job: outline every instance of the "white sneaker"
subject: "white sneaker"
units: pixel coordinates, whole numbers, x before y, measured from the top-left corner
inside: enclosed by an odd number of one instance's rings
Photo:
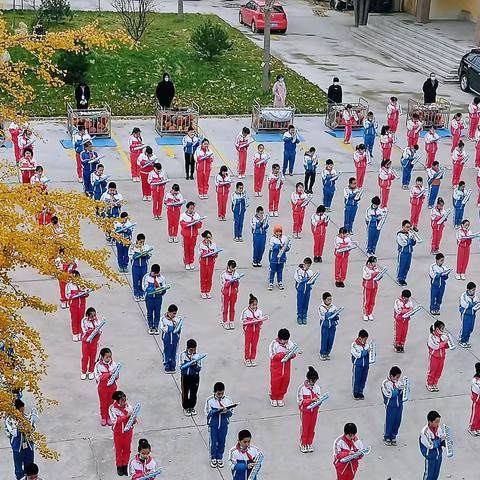
[[[229,328],[230,330],[234,330],[235,328],[234,322],[229,322]]]
[[[94,378],[94,374],[95,373],[92,372],[88,373],[88,378],[89,380],[93,380]]]
[[[190,264],[190,270],[194,270],[195,269],[195,265],[194,264]]]
[[[374,319],[373,315],[369,315],[368,318],[369,321],[373,321]]]
[[[223,328],[227,330],[229,330],[230,326],[229,328],[229,322],[223,322]]]
[[[274,217],[278,217],[279,216],[278,211],[275,211],[274,213]]]
[[[300,451],[303,453],[308,453],[308,450],[307,445],[300,445]]]
[[[201,293],[201,298],[203,299],[207,299],[207,295],[205,293]]]
[[[466,278],[465,274],[461,274],[461,276],[460,274],[461,280],[465,280]]]
[[[178,243],[178,238],[177,237],[173,237],[173,241],[174,243]]]
[[[277,403],[278,407],[283,407],[284,405],[284,404],[283,400],[278,400]]]
[[[67,309],[68,307],[68,303],[66,302],[61,302],[61,309]]]
[[[277,400],[270,400],[270,403],[272,407],[277,407],[278,405]]]
[[[267,288],[268,288],[269,291],[273,290],[273,284],[270,283]]]
[[[307,449],[308,453],[313,453],[314,451],[313,445],[307,445]]]
[[[461,280],[461,275],[460,274],[456,274],[455,276],[456,280]]]
[[[210,464],[210,465],[212,468],[216,468],[217,466],[217,460],[215,459],[211,459]]]
[[[82,379],[80,380],[85,380],[87,379],[87,375],[84,373],[82,373],[80,377]]]
[[[251,361],[249,359],[245,359],[244,362],[247,367],[250,367],[251,365]]]
[[[142,201],[148,201],[148,197],[147,196],[143,196],[142,199]]]
[[[168,243],[173,243],[174,242],[173,237],[169,237],[168,239]]]
[[[254,359],[252,360],[251,361],[251,365],[252,367],[256,367],[257,365],[256,361]]]
[[[364,321],[368,321],[369,320],[368,315],[363,315],[363,319]]]
[[[218,461],[217,459],[217,465],[219,468],[223,468],[224,467],[224,463],[223,460],[219,459]]]
[[[72,341],[74,342],[78,342],[79,340],[78,335],[74,334],[72,334]]]
[[[193,409],[192,407],[191,411],[191,415],[193,416],[197,415],[197,413],[194,407]]]
[[[269,216],[272,217],[274,216],[274,212],[269,212]]]
[[[211,299],[212,298],[210,293],[206,293],[206,295],[207,299]]]

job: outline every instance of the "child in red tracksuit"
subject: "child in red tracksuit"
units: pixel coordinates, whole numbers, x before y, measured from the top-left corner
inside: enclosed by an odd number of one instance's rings
[[[283,186],[285,179],[283,174],[281,173],[279,164],[273,164],[271,173],[269,175],[267,180],[268,184],[269,196],[269,216],[271,217],[275,216],[278,217],[278,213],[281,190]]]
[[[234,329],[235,309],[238,293],[240,276],[236,270],[237,265],[234,259],[227,262],[227,268],[221,275],[222,310],[223,325],[225,329]]]
[[[350,250],[356,248],[348,234],[346,227],[341,227],[338,234],[334,240],[335,269],[335,283],[336,287],[343,288],[347,273]]]
[[[202,227],[202,223],[200,215],[195,212],[195,203],[191,201],[186,204],[186,211],[181,214],[180,217],[181,234],[183,238],[184,255],[183,259],[186,270],[194,270],[194,253],[199,229]]]
[[[259,144],[256,152],[253,159],[254,167],[254,192],[255,196],[262,196],[262,191],[265,175],[267,164],[270,156],[263,152],[265,149],[263,144]]]
[[[381,127],[380,143],[382,151],[382,160],[390,160],[394,141],[395,141],[395,136],[390,130],[390,128],[387,124]]]
[[[419,176],[416,179],[415,185],[411,187],[410,192],[410,201],[411,207],[410,220],[412,227],[414,231],[418,231],[418,225],[422,207],[426,197],[426,190],[423,186],[423,178]]]
[[[369,256],[363,270],[362,280],[363,290],[363,309],[364,313],[363,318],[364,321],[374,321],[373,313],[378,289],[378,284],[379,280],[377,278],[380,273],[380,270],[377,265],[377,258],[374,256]]]
[[[153,153],[153,149],[149,146],[147,146],[144,151],[144,152],[139,155],[137,159],[137,163],[139,170],[141,180],[142,196],[142,201],[148,201],[152,199],[151,185],[148,183],[148,179],[149,173],[154,169],[154,163],[158,162],[157,156]]]
[[[313,261],[316,263],[321,263],[326,236],[328,224],[330,220],[328,215],[325,213],[326,209],[323,205],[319,205],[316,210],[316,212],[311,217],[311,228],[313,236],[314,244],[313,251],[314,249],[314,254]]]
[[[243,127],[241,132],[237,136],[235,142],[235,147],[238,153],[238,178],[245,178],[246,169],[247,161],[248,149],[253,140],[251,139],[250,134],[250,129],[247,127]]]
[[[87,372],[88,374],[88,380],[94,380],[94,370],[97,353],[98,344],[101,334],[101,329],[97,329],[100,323],[96,315],[96,311],[93,307],[89,307],[85,312],[85,316],[81,322],[82,337],[81,335],[82,345],[81,372],[81,379],[83,380],[87,379]],[[92,339],[89,338],[96,330],[96,333]]]
[[[291,360],[297,355],[293,353],[288,360],[285,360],[287,355],[299,348],[290,339],[290,334],[287,329],[283,328],[278,331],[278,335],[276,339],[272,341],[269,347],[270,367],[270,373],[271,377],[270,386],[270,402],[272,407],[284,407],[284,402],[283,400],[288,389],[290,380]]]
[[[431,253],[434,254],[438,253],[439,251],[444,228],[446,224],[446,217],[445,219],[446,212],[444,208],[444,202],[443,198],[439,197],[437,199],[436,206],[432,209],[430,214],[431,222],[432,234],[431,249]]]
[[[381,198],[381,208],[387,208],[388,204],[389,196],[392,183],[398,177],[395,172],[391,167],[391,162],[388,158],[381,161],[381,167],[379,171],[378,178],[378,184],[380,188]]]
[[[19,161],[18,166],[21,172],[22,178],[22,184],[30,184],[31,178],[35,174],[36,166],[36,162],[33,156],[33,151],[29,148],[24,149],[24,154]]]
[[[291,200],[293,220],[293,234],[294,238],[301,238],[301,234],[303,226],[304,217],[307,203],[306,202],[308,198],[304,191],[304,186],[302,182],[298,182],[296,185],[296,190],[291,195]]]
[[[151,447],[149,443],[146,439],[143,438],[138,441],[138,452],[135,456],[130,459],[128,466],[128,476],[130,476],[132,480],[138,480],[158,470],[157,464],[151,454]]]
[[[249,306],[242,311],[241,318],[245,338],[244,351],[244,362],[247,367],[256,367],[256,355],[258,342],[261,329],[264,321],[269,318],[263,314],[262,310],[258,308],[258,300],[254,295],[250,294],[249,297]]]
[[[460,228],[456,231],[457,245],[458,243],[457,254],[456,279],[459,280],[465,280],[465,275],[466,271],[469,261],[471,244],[473,235],[471,230],[469,229],[470,225],[470,221],[466,219],[462,221]]]
[[[300,451],[303,453],[310,453],[314,451],[313,444],[319,407],[308,409],[307,407],[321,397],[321,389],[316,383],[319,378],[317,371],[312,367],[310,366],[306,375],[306,380],[297,388],[297,402],[299,406],[301,420]]]
[[[226,221],[226,207],[229,197],[230,188],[232,183],[233,182],[228,173],[228,167],[224,165],[220,167],[220,170],[215,179],[217,198],[217,216],[220,221]]]
[[[470,420],[468,429],[469,433],[473,436],[480,436],[480,362],[475,363],[475,374],[472,380],[471,385],[471,392],[472,408]]]
[[[160,162],[155,162],[153,166],[153,170],[148,173],[147,182],[151,188],[152,200],[153,215],[155,220],[160,220],[162,217],[162,212],[164,200],[165,192],[165,186],[169,181],[166,173],[162,170],[162,166]]]
[[[333,446],[334,464],[337,475],[337,480],[353,480],[357,472],[359,461],[363,456],[363,454],[349,461],[343,460],[347,457],[359,451],[363,450],[363,443],[357,436],[357,426],[353,423],[347,423],[344,427],[344,434],[336,439]]]
[[[365,178],[368,161],[368,155],[366,151],[366,148],[364,144],[360,144],[356,146],[353,158],[356,174],[357,184],[358,188],[362,188]]]
[[[197,175],[197,181],[198,195],[200,199],[208,199],[209,179],[211,171],[211,167],[214,160],[213,152],[209,148],[209,139],[203,139],[200,147],[195,150],[194,157],[196,163]]]
[[[438,320],[430,327],[430,333],[427,344],[429,355],[429,366],[427,374],[427,378],[426,387],[429,392],[438,392],[439,390],[438,385],[437,385],[443,370],[449,338],[448,334],[444,334],[445,325],[442,321]]]
[[[112,396],[113,402],[109,408],[109,418],[112,426],[113,436],[116,458],[117,474],[120,476],[128,476],[128,464],[130,459],[131,449],[131,445],[134,429],[134,425],[138,422],[135,420],[131,428],[125,432],[123,431],[133,412],[133,407],[127,403],[127,398],[124,392],[120,391],[115,391]]]
[[[406,339],[408,331],[410,317],[403,316],[413,310],[413,304],[411,300],[411,290],[406,289],[401,292],[400,297],[394,301],[394,350],[398,353],[403,353],[404,351]]]
[[[81,337],[81,321],[84,316],[86,307],[86,299],[89,295],[89,291],[83,289],[71,281],[65,286],[65,294],[69,304],[71,320],[71,324],[72,338],[74,342],[80,341]],[[80,274],[77,270],[73,270],[71,273],[74,278],[80,278]]]
[[[136,182],[140,182],[140,177],[139,166],[137,162],[138,158],[142,151],[145,146],[143,143],[143,139],[141,135],[141,130],[137,127],[132,129],[132,133],[128,140],[129,151],[130,155],[131,171],[132,181]]]
[[[200,290],[202,299],[211,299],[212,278],[216,259],[218,256],[218,250],[216,244],[212,242],[212,234],[209,230],[205,230],[201,235],[203,239],[200,243],[198,248],[200,268]]]
[[[164,199],[164,203],[166,207],[167,212],[168,234],[168,243],[178,243],[178,230],[181,211],[181,207],[185,202],[183,196],[180,192],[180,186],[177,184],[173,184],[171,190],[165,195]]]
[[[102,348],[100,351],[100,355],[94,369],[94,374],[97,385],[100,407],[101,426],[106,426],[107,424],[111,426],[112,422],[108,415],[109,408],[113,401],[112,396],[117,390],[118,373],[114,381],[110,380],[114,372],[118,372],[119,366],[112,360],[112,351],[108,348]]]

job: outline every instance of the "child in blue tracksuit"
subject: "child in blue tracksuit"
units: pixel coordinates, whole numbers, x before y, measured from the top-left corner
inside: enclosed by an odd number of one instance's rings
[[[210,450],[210,466],[213,468],[218,467],[222,468],[224,465],[223,458],[230,419],[234,412],[234,405],[232,399],[225,395],[225,385],[221,382],[217,382],[214,386],[213,394],[206,399],[205,408],[205,414],[207,418],[207,424],[209,428]]]
[[[101,211],[101,216],[108,218],[118,218],[120,215],[123,200],[123,196],[117,190],[117,186],[115,182],[109,182],[107,190],[101,196],[100,200],[105,206]],[[108,232],[105,234],[106,238],[107,244],[114,245],[115,241]]]
[[[468,201],[468,197],[466,197],[465,186],[465,181],[460,181],[458,185],[454,190],[452,196],[454,211],[454,228],[457,229],[459,228],[463,220],[465,207],[466,205],[466,201]]]
[[[181,385],[182,407],[183,407],[185,416],[193,416],[197,414],[195,408],[197,401],[197,396],[200,378],[200,373],[202,366],[202,362],[201,355],[197,351],[197,342],[193,339],[189,339],[186,344],[186,350],[182,352],[179,357],[179,362],[181,370]],[[192,362],[189,366],[186,365]]]
[[[149,335],[159,335],[159,330],[160,316],[163,297],[166,292],[166,282],[164,277],[160,273],[160,265],[156,264],[152,264],[150,273],[144,275],[142,282],[142,288],[145,293],[145,300],[147,313],[148,331]]]
[[[379,207],[381,202],[380,198],[376,196],[371,199],[371,206],[367,209],[365,219],[367,227],[367,255],[375,255],[377,245],[382,227],[378,228],[379,223],[386,215],[386,211]]]
[[[409,220],[404,220],[402,223],[402,230],[397,233],[398,262],[397,273],[397,281],[399,285],[403,286],[407,285],[406,279],[411,265],[412,256],[414,247],[417,243],[413,234],[411,231],[411,224]]]
[[[292,125],[288,125],[288,131],[284,133],[283,137],[284,147],[284,158],[282,172],[284,176],[288,167],[290,177],[292,176],[295,162],[296,152],[296,146],[300,141],[297,136],[295,127]]]
[[[355,218],[358,208],[358,204],[360,200],[362,190],[357,189],[357,180],[353,177],[349,177],[349,186],[344,188],[344,201],[345,205],[344,216],[344,226],[349,234],[353,234],[353,226]]]
[[[369,370],[369,354],[370,346],[367,342],[368,338],[368,332],[363,329],[359,331],[358,338],[352,343],[351,350],[351,356],[353,367],[352,372],[352,376],[353,398],[356,400],[364,400],[365,398],[363,394]]]
[[[411,179],[412,172],[415,162],[415,157],[419,147],[416,143],[414,146],[410,147],[407,146],[403,152],[400,162],[402,167],[402,188],[405,190],[409,190],[409,187]]]
[[[336,188],[336,182],[339,178],[339,174],[333,169],[334,163],[332,159],[327,159],[325,163],[325,168],[322,172],[323,194],[323,204],[328,212],[331,210],[331,206],[335,192]]]
[[[255,216],[250,221],[253,237],[253,254],[252,267],[261,267],[262,258],[265,250],[266,242],[266,237],[269,226],[268,221],[268,216],[265,215],[263,207],[257,207]]]
[[[309,283],[309,281],[313,275],[311,268],[312,262],[312,258],[306,257],[303,262],[297,268],[294,275],[295,285],[297,292],[297,323],[300,325],[306,325],[307,323],[308,309],[312,287],[315,282]]]
[[[339,318],[338,308],[332,303],[332,296],[330,292],[324,292],[322,296],[322,303],[318,309],[320,320],[321,339],[320,354],[321,360],[329,360],[334,341]]]
[[[268,290],[273,290],[273,284],[276,274],[278,286],[280,290],[284,290],[283,279],[283,269],[286,262],[286,255],[290,248],[290,241],[286,236],[282,234],[283,229],[281,225],[278,224],[273,227],[273,234],[270,238],[269,243],[269,277]]]
[[[93,195],[93,187],[91,183],[91,177],[92,173],[94,173],[99,162],[100,161],[96,160],[98,156],[97,152],[93,151],[93,145],[91,141],[87,141],[84,146],[84,150],[81,152],[80,157],[81,162],[83,171],[83,181],[84,191],[86,195],[92,197]]]
[[[104,164],[98,164],[95,171],[91,175],[91,182],[93,189],[93,199],[99,201],[107,189],[107,179],[110,177],[104,175]]]
[[[431,315],[440,315],[440,310],[445,290],[447,280],[450,272],[448,270],[444,265],[445,256],[441,253],[435,255],[435,262],[430,267],[429,273],[431,281],[430,310]]]
[[[370,155],[373,159],[373,150],[375,139],[377,132],[378,128],[378,124],[375,119],[373,112],[368,112],[367,117],[363,120],[364,134],[364,144]]]
[[[233,214],[234,226],[234,241],[243,241],[243,228],[244,220],[246,209],[249,205],[249,201],[248,196],[244,191],[244,186],[242,182],[236,182],[236,190],[232,193],[231,202],[231,206]]]
[[[439,163],[436,159],[432,164],[432,169],[427,169],[428,179],[429,192],[428,203],[428,208],[431,209],[434,207],[439,191],[444,172],[440,170]]]
[[[182,328],[183,320],[177,316],[178,307],[172,303],[168,308],[166,313],[160,318],[160,328],[162,332],[163,350],[163,364],[165,373],[172,374],[176,372],[176,358],[178,346]]]
[[[473,282],[468,282],[466,291],[461,294],[459,309],[461,315],[462,327],[461,326],[459,346],[464,348],[468,348],[471,346],[469,342],[471,333],[472,333],[475,325],[475,319],[477,310],[480,308],[480,302],[478,296],[476,296],[476,284]]]
[[[406,386],[400,381],[401,371],[398,366],[394,366],[390,370],[389,376],[382,382],[381,390],[386,411],[386,417],[384,431],[384,443],[388,446],[396,446],[397,444],[396,439],[402,419],[403,405],[403,390]]]
[[[128,252],[131,241],[133,234],[134,228],[134,224],[129,220],[127,212],[122,212],[120,215],[119,221],[114,223],[114,232],[125,240],[125,243],[116,238],[117,258],[118,266],[120,272],[128,272],[128,265],[129,261]]]
[[[143,233],[139,233],[136,238],[136,243],[130,245],[128,254],[132,265],[132,279],[134,294],[134,299],[138,302],[143,300],[144,294],[142,286],[142,278],[146,275],[148,266],[149,259],[152,257],[150,251],[154,249],[145,243],[145,236]]]
[[[427,423],[422,429],[420,433],[419,442],[420,450],[422,455],[425,459],[425,469],[423,477],[423,480],[438,480],[440,474],[440,470],[442,462],[442,447],[445,447],[445,433],[443,429],[440,425],[441,417],[437,411],[430,411],[427,416]]]
[[[251,443],[251,433],[247,430],[241,430],[238,434],[238,441],[235,446],[229,450],[229,465],[231,469],[233,480],[249,480],[249,477],[251,471],[249,467],[253,464],[260,455],[263,455],[259,449]],[[256,476],[255,479],[250,479],[251,480],[256,480]]]

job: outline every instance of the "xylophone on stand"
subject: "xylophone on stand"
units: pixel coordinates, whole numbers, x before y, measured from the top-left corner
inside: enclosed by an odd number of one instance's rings
[[[111,120],[112,114],[110,106],[106,104],[102,106],[85,109],[75,109],[71,104],[67,104],[67,113],[68,131],[71,136],[79,124],[83,124],[90,135],[99,138],[111,138]]]
[[[155,115],[155,131],[161,136],[170,134],[171,135],[186,134],[189,128],[192,127],[196,132],[198,131],[199,111],[198,105],[193,102],[192,103],[191,107],[171,109],[165,109],[157,105]]]
[[[251,127],[256,133],[267,132],[272,132],[279,131],[283,132],[287,130],[289,125],[294,123],[295,106],[292,104],[288,104],[284,107],[261,106],[259,102],[255,101],[252,107],[252,116]]]
[[[422,122],[424,130],[428,130],[433,126],[437,129],[448,129],[451,109],[451,103],[442,98],[437,98],[437,103],[425,104],[410,98],[408,104],[407,116],[406,121],[408,121],[414,113],[418,113],[420,121]]]
[[[348,104],[352,105],[352,110],[355,120],[355,122],[352,128],[354,130],[363,129],[363,121],[367,114],[368,113],[369,105],[366,99],[359,97],[358,102],[332,103],[327,103],[327,112],[325,118],[325,126],[333,130],[344,130],[345,127],[342,122],[343,111]]]

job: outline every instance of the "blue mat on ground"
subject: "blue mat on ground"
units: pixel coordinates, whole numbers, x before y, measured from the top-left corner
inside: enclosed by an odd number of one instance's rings
[[[252,137],[255,141],[256,142],[264,143],[273,142],[283,142],[283,133],[257,133],[252,136]],[[298,139],[302,142],[306,139],[300,135],[298,135]]]
[[[93,146],[98,148],[105,147],[116,147],[117,145],[116,141],[110,138],[94,138],[93,141]],[[60,140],[61,145],[66,149],[70,149],[73,148],[72,142],[71,139],[64,139]]]
[[[345,134],[344,130],[327,130],[324,132],[336,138],[344,138]],[[352,133],[351,137],[354,138],[358,138],[363,137],[364,130],[363,129],[353,130]]]
[[[441,138],[451,137],[451,133],[449,129],[443,128],[439,129],[436,129],[436,132],[440,137]],[[426,133],[428,133],[428,130],[422,130],[420,133],[420,137],[423,138],[425,137]]]
[[[5,142],[0,142],[0,148],[12,148],[13,146],[12,142],[10,141],[3,141]]]
[[[156,137],[155,140],[158,145],[167,146],[183,145],[182,144],[183,135],[176,135],[174,136],[170,136]]]

